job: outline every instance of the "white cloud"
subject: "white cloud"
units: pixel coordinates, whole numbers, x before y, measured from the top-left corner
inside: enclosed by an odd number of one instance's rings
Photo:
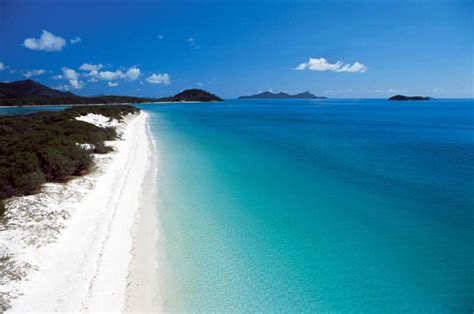
[[[197,43],[196,39],[192,37],[191,37],[187,39],[187,41],[190,47],[194,49],[199,49],[200,47]]]
[[[345,64],[342,68],[337,71],[339,72],[363,72],[367,71],[367,69],[365,65],[356,61],[356,62],[351,65],[349,64]]]
[[[389,88],[387,89],[382,89],[368,90],[367,92],[370,94],[394,94],[402,92],[403,91],[399,89]]]
[[[95,64],[83,63],[79,68],[80,70],[89,71],[97,71],[104,67],[103,66],[102,64]]]
[[[36,50],[51,52],[52,51],[61,51],[66,44],[66,40],[61,37],[55,35],[47,31],[43,30],[40,38],[28,38],[24,40],[23,46],[29,49]]]
[[[77,80],[79,77],[79,73],[77,73],[74,69],[66,68],[68,67],[63,67],[62,69],[63,73],[63,77],[66,79],[71,80]]]
[[[62,85],[58,85],[53,88],[55,89],[63,91],[67,91],[69,90],[69,86],[65,84],[60,84]]]
[[[394,93],[398,93],[401,91],[398,89],[388,88],[390,89],[384,90],[382,92],[390,94]]]
[[[196,83],[197,86],[204,86],[205,84],[201,82]]]
[[[63,79],[69,81],[68,88],[77,89],[84,87],[84,82],[80,79],[86,80],[91,83],[94,83],[100,81],[108,81],[107,84],[110,87],[114,87],[119,85],[118,80],[126,80],[133,81],[138,79],[142,74],[141,70],[136,66],[131,66],[128,70],[100,71],[105,66],[102,64],[83,63],[78,69],[79,71],[65,67],[62,68],[62,74],[53,76],[52,78],[58,80]],[[164,78],[163,84],[169,84],[169,76]],[[124,67],[120,68],[124,70]]]
[[[3,70],[5,70],[6,67],[3,62],[0,62],[0,71]]]
[[[113,72],[111,71],[104,71],[98,72],[98,75],[99,79],[104,80],[110,81],[112,80],[116,80],[125,76],[122,71],[118,70]]]
[[[81,89],[83,87],[83,83],[81,81],[77,80],[69,80],[69,82],[72,88],[77,89]]]
[[[300,64],[294,69],[299,70],[305,70],[307,65],[306,63],[302,63]]]
[[[83,63],[79,68],[79,69],[84,71],[88,71],[90,73],[84,74],[83,75],[83,76],[90,77],[89,82],[98,82],[99,72],[99,70],[103,68],[104,67],[103,64],[97,64]]]
[[[83,87],[83,82],[79,80],[80,76],[79,72],[78,74],[74,69],[66,68],[68,67],[63,67],[62,70],[63,73],[62,78],[63,78],[69,81],[70,87],[74,89],[79,89]]]
[[[35,69],[33,70],[27,70],[23,75],[27,78],[44,74],[46,71],[43,69]]]
[[[306,69],[316,71],[322,71],[345,72],[364,72],[368,70],[365,65],[359,62],[356,62],[352,64],[345,64],[341,61],[337,61],[336,63],[330,63],[324,58],[309,58],[308,62],[302,63],[298,65],[295,69],[298,70],[304,70]]]
[[[162,84],[169,85],[170,83],[171,78],[170,77],[167,73],[161,74],[156,74],[154,73],[146,79],[147,82],[153,84]]]
[[[92,79],[96,79],[97,80],[98,75],[99,77],[99,72],[95,70],[90,71],[88,74],[84,75],[92,78]]]
[[[138,78],[141,74],[141,72],[139,68],[134,66],[134,67],[129,68],[126,73],[126,77],[130,80],[134,80],[138,79]]]
[[[120,79],[137,80],[142,73],[140,69],[136,66],[130,67],[125,73],[120,70],[112,71],[98,71],[105,66],[102,64],[94,64],[84,63],[78,68],[81,70],[90,72],[85,76],[91,77],[91,81],[97,81],[97,79],[109,81]]]
[[[81,42],[81,38],[77,36],[71,39],[70,40],[69,42],[72,44],[75,44]]]
[[[353,90],[351,89],[339,89],[335,90],[325,90],[324,89],[323,94],[348,94],[353,93]]]

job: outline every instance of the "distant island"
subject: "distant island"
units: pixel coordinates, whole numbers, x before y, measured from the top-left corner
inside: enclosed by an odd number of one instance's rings
[[[415,96],[408,96],[400,95],[396,95],[391,97],[387,100],[398,100],[402,101],[411,100],[429,100],[433,99],[431,97]]]
[[[146,98],[127,96],[115,96],[117,95],[86,97],[76,95],[70,92],[53,89],[32,80],[22,80],[9,83],[0,83],[0,106],[46,105],[75,104],[119,104],[136,103],[159,102],[197,101],[207,102],[212,101],[223,101],[219,97],[203,90],[195,89],[191,89],[183,91],[172,97],[156,98]]]
[[[293,95],[284,92],[274,93],[268,91],[257,94],[246,96],[241,96],[237,99],[326,99],[326,97],[321,96],[317,96],[308,92],[308,91],[301,93]]]
[[[194,101],[205,102],[224,101],[216,95],[200,89],[187,89],[175,95],[170,97],[166,97],[158,99],[157,101],[170,102]]]

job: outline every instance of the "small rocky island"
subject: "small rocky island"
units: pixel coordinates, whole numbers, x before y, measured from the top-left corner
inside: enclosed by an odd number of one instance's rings
[[[408,96],[400,95],[396,95],[391,97],[387,100],[398,100],[402,101],[413,100],[429,100],[433,99],[431,97],[415,96]]]
[[[241,96],[237,99],[326,99],[326,97],[321,96],[317,96],[307,91],[302,93],[291,95],[287,93],[284,92],[274,93],[267,91],[265,92],[260,93],[253,95],[245,96]]]

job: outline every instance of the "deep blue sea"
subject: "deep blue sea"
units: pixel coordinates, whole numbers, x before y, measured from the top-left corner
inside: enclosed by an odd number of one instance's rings
[[[355,100],[228,100],[222,103],[199,104],[139,105],[151,115],[151,128],[156,141],[158,166],[157,185],[157,207],[160,231],[159,241],[159,282],[165,311],[255,312],[468,313],[474,312],[474,100],[437,100],[425,102],[391,102],[384,100]]]

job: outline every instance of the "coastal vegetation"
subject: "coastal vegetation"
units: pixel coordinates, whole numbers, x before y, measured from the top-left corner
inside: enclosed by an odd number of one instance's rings
[[[42,184],[46,182],[64,182],[73,177],[87,173],[93,164],[92,153],[101,154],[110,152],[111,148],[106,145],[105,141],[117,139],[117,133],[115,129],[110,127],[102,128],[87,122],[76,120],[77,117],[92,113],[102,115],[112,119],[122,120],[126,114],[137,113],[140,109],[126,105],[115,105],[113,106],[98,106],[76,107],[70,108],[63,111],[45,112],[39,112],[24,116],[0,116],[0,217],[5,211],[3,200],[9,197],[32,194],[39,191]]]

